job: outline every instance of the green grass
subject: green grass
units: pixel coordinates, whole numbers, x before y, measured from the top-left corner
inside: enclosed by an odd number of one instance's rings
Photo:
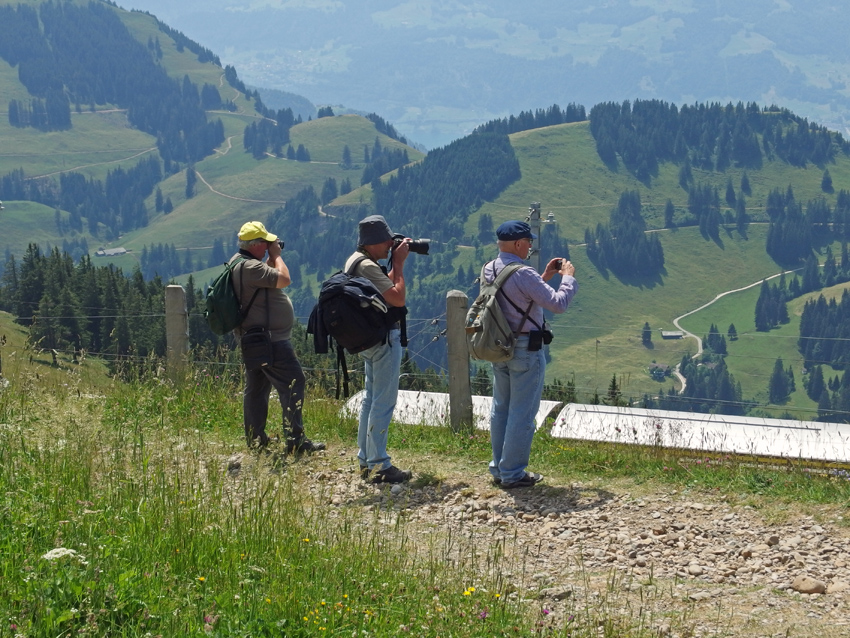
[[[0,120],[0,138],[4,139],[0,157],[0,176],[22,167],[28,177],[55,175],[63,171],[75,171],[99,179],[105,179],[107,171],[120,167],[130,168],[156,150],[156,138],[130,127],[123,112],[104,113],[76,112],[72,110],[72,130],[43,132],[32,128],[17,128],[10,126],[6,117]]]
[[[29,242],[37,242],[45,249],[47,244],[61,249],[63,240],[69,240],[82,237],[86,238],[90,251],[96,250],[100,240],[85,232],[80,235],[69,235],[61,236],[56,226],[54,209],[35,202],[22,201],[10,202],[6,201],[4,205],[4,210],[0,212],[0,220],[2,220],[3,233],[0,242],[0,249],[10,251],[14,254],[19,265]],[[61,211],[60,215],[66,223],[69,218],[69,214]]]
[[[233,455],[242,450],[240,380],[233,370],[195,368],[176,386],[159,378],[127,384],[107,379],[99,365],[87,360],[79,367],[61,358],[58,367],[23,349],[25,332],[0,314],[0,329],[9,337],[2,347],[4,376],[11,384],[0,393],[0,550],[0,613],[13,634],[122,636],[211,634],[233,636],[397,635],[407,627],[422,636],[530,635],[541,628],[552,636],[646,638],[655,634],[645,607],[664,587],[638,585],[642,612],[625,603],[627,578],[609,574],[597,595],[576,596],[558,622],[541,616],[525,548],[509,538],[504,541],[418,528],[403,497],[365,501],[356,497],[334,507],[318,473],[306,461],[277,464],[243,458],[240,472],[231,471]],[[559,486],[580,480],[587,490],[616,485],[633,494],[665,490],[722,491],[730,504],[748,505],[787,516],[788,507],[826,517],[850,501],[850,483],[794,466],[779,469],[729,457],[690,459],[669,451],[552,439],[544,433],[535,438],[531,462]],[[394,425],[390,432],[390,448],[415,467],[417,489],[433,489],[436,498],[456,490],[457,473],[485,473],[490,446],[487,433],[457,434],[444,427]],[[311,436],[327,441],[343,467],[351,461],[356,424],[337,415],[341,404],[313,390],[304,409]],[[674,631],[687,632],[692,620],[677,613],[671,616]],[[271,421],[280,421],[279,406],[273,405]]]

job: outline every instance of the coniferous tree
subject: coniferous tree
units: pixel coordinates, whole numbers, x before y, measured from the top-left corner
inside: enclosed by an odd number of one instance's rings
[[[648,348],[652,344],[652,331],[650,326],[648,322],[645,322],[642,332],[642,344]]]
[[[671,199],[668,199],[665,205],[664,218],[664,228],[672,228],[674,223],[674,219],[675,209]]]
[[[611,406],[617,406],[621,405],[621,400],[622,394],[615,374],[614,374],[609,384],[608,389],[604,403]]]
[[[186,199],[190,199],[194,196],[195,192],[195,186],[197,181],[197,177],[196,172],[194,166],[189,165],[186,170],[186,180],[185,195]]]
[[[746,172],[742,174],[740,187],[741,191],[744,195],[749,196],[752,194],[750,182],[748,176]]]
[[[826,193],[833,193],[834,191],[832,179],[828,169],[825,169],[822,178],[821,185],[821,189]]]
[[[736,196],[734,188],[731,177],[730,176],[727,180],[725,198],[726,203],[731,207],[735,206],[736,202]]]
[[[790,393],[789,379],[781,358],[777,358],[769,382],[769,399],[770,403],[775,404],[783,403],[787,400]]]
[[[821,393],[818,402],[817,411],[818,415],[817,420],[821,422],[829,422],[833,419],[832,412],[832,404],[829,393],[825,388]]]

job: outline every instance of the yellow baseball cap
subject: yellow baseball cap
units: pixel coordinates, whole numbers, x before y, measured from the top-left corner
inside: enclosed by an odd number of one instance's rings
[[[238,234],[238,238],[241,240],[248,241],[256,239],[262,239],[268,242],[275,242],[278,238],[276,235],[269,233],[261,222],[255,221],[244,223]]]

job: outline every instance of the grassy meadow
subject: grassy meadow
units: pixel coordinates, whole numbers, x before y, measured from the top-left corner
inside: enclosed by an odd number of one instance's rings
[[[201,634],[220,636],[450,636],[538,635],[605,638],[650,638],[662,617],[646,611],[656,598],[676,595],[655,582],[628,583],[628,576],[589,574],[602,589],[570,598],[564,614],[549,616],[541,609],[526,549],[509,538],[499,541],[453,533],[438,526],[421,528],[408,517],[404,494],[393,496],[388,487],[374,501],[358,497],[333,505],[313,460],[242,455],[240,375],[235,368],[195,365],[176,382],[157,377],[123,382],[107,376],[103,363],[88,358],[76,363],[60,356],[58,361],[27,346],[25,330],[0,313],[2,380],[0,395],[0,635],[171,636]],[[581,481],[588,489],[616,487],[637,494],[659,490],[722,491],[730,502],[761,508],[780,519],[792,511],[833,518],[850,502],[850,483],[790,465],[782,468],[755,466],[726,457],[720,464],[695,464],[673,452],[552,439],[544,432],[535,439],[531,462],[556,486]],[[454,433],[446,427],[395,425],[391,428],[390,447],[417,474],[412,487],[449,495],[467,473],[484,474],[490,446],[487,433]],[[313,437],[327,442],[335,471],[358,481],[353,448],[355,420],[339,416],[340,403],[310,388],[304,416]],[[673,632],[683,635],[694,626],[685,605],[667,618]],[[640,595],[640,606],[625,603],[627,590]],[[269,422],[280,422],[279,406],[274,402]]]

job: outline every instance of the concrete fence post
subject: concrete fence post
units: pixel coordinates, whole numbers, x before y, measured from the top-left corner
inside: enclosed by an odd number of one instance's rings
[[[450,416],[450,424],[453,431],[471,431],[473,427],[473,413],[471,389],[469,370],[469,357],[465,329],[465,319],[468,307],[468,297],[463,291],[452,290],[447,293],[447,338]]]
[[[165,296],[166,309],[167,367],[168,376],[173,380],[178,380],[184,374],[187,361],[187,354],[189,350],[189,335],[188,316],[185,291],[181,285],[167,285]]]

